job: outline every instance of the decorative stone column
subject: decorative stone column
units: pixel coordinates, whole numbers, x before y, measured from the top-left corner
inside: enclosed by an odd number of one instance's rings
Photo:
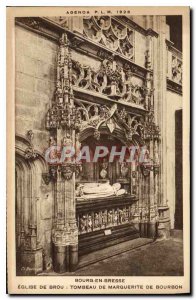
[[[57,66],[57,85],[54,104],[49,110],[47,116],[46,127],[51,131],[50,146],[57,145],[57,151],[53,153],[56,160],[56,164],[49,164],[49,180],[54,180],[55,202],[55,224],[52,232],[53,254],[53,267],[55,272],[62,273],[72,271],[76,268],[78,261],[78,231],[76,223],[75,190],[75,172],[77,167],[73,158],[71,157],[66,157],[71,148],[75,146],[75,110],[72,87],[71,85],[72,67],[71,55],[68,40],[66,34],[63,34],[60,43]]]
[[[148,112],[145,117],[144,126],[143,137],[144,143],[147,149],[147,156],[145,161],[141,163],[141,167],[143,176],[141,179],[142,183],[141,186],[143,195],[142,196],[143,200],[141,214],[141,222],[140,226],[141,230],[141,236],[143,237],[156,238],[157,234],[157,224],[158,216],[157,205],[157,201],[156,197],[155,190],[157,191],[157,179],[155,174],[159,168],[159,162],[156,160],[155,162],[155,145],[158,149],[159,137],[159,127],[155,124],[154,109],[154,97],[153,78],[151,66],[152,56],[152,37],[148,35],[147,40],[146,65],[147,72],[146,77],[146,83],[145,102],[146,108]]]

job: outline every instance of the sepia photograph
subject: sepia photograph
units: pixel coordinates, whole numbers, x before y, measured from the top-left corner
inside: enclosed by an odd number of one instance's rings
[[[18,294],[32,293],[91,294],[136,294],[190,293],[189,243],[190,235],[189,215],[190,211],[189,178],[189,58],[189,7],[160,7],[158,11],[152,7],[88,7],[10,8],[6,9],[9,38],[7,37],[8,70],[10,77],[7,105],[7,113],[10,117],[7,132],[9,155],[7,162],[10,172],[8,178],[7,218],[8,230],[8,292]]]

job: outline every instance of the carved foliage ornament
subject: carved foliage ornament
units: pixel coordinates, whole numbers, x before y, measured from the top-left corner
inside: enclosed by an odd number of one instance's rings
[[[143,117],[137,116],[131,116],[124,108],[121,110],[117,110],[115,114],[116,118],[116,121],[120,126],[124,128],[127,140],[132,141],[134,135],[135,136],[139,136],[141,141],[146,142],[150,140],[159,140],[160,136],[160,132],[159,127],[155,124],[153,111],[149,112],[147,116],[146,116],[144,121]]]
[[[72,85],[87,90],[89,90],[103,94],[111,98],[116,100],[120,99],[121,101],[134,103],[143,106],[145,109],[145,96],[148,91],[142,79],[140,84],[134,84],[132,79],[133,75],[132,74],[131,67],[126,64],[125,66],[121,66],[113,60],[104,59],[101,64],[99,70],[94,70],[91,66],[83,65],[77,61],[72,60]]]
[[[60,107],[57,105],[55,105],[48,111],[46,119],[46,128],[48,129],[64,127],[69,128],[74,128],[75,122],[75,115],[76,113],[74,105],[73,105],[70,103],[64,103],[66,104],[62,106],[64,107]]]
[[[91,128],[94,129],[94,133],[97,138],[99,137],[99,132],[98,130],[101,125],[105,123],[106,124],[112,117],[117,109],[117,105],[115,103],[112,107],[108,107],[105,105],[103,106],[95,104],[85,106],[84,104],[80,104],[82,105],[76,108],[76,115],[75,128],[80,132],[87,128]]]
[[[34,136],[33,132],[32,130],[28,130],[26,135],[28,140],[30,144],[29,147],[26,148],[25,153],[24,155],[26,160],[34,159],[38,157],[38,155],[34,149],[34,145],[32,143]]]
[[[52,240],[55,245],[59,245],[61,246],[65,245],[67,246],[71,241],[72,245],[73,243],[78,244],[78,230],[76,226],[75,225],[72,229],[70,225],[65,225],[63,229],[56,229],[52,231]]]
[[[150,111],[146,117],[146,119],[144,123],[143,139],[146,141],[151,140],[159,140],[160,136],[160,131],[159,126],[156,125],[154,119],[154,112],[152,111]]]
[[[119,125],[124,128],[126,137],[128,141],[132,141],[134,135],[135,136],[139,136],[141,139],[143,136],[143,129],[142,118],[137,116],[132,116],[123,108],[122,110],[118,110],[116,113],[116,118]]]
[[[28,147],[25,151],[25,159],[30,160],[28,159],[33,159],[37,158],[38,154],[34,151],[34,147],[32,146]]]

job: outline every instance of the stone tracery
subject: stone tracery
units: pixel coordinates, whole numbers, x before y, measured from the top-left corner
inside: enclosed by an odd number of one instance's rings
[[[111,17],[107,16],[97,16],[93,17],[85,17],[83,21],[84,23],[84,32],[87,37],[98,43],[102,44],[111,50],[116,51],[122,54],[131,60],[134,60],[134,31],[126,26],[115,19]]]

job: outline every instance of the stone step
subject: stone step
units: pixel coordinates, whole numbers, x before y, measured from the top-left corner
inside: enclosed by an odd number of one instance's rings
[[[128,251],[132,251],[133,250],[151,243],[155,240],[147,238],[137,238],[137,239],[126,241],[113,246],[110,246],[106,248],[84,255],[79,258],[79,261],[77,269],[79,269],[89,265],[120,254]]]
[[[106,248],[99,250],[93,252],[79,257],[79,262],[77,268],[77,270],[87,266],[103,260],[123,253],[125,252],[134,251],[134,250],[154,242],[154,240],[153,239],[145,238],[136,238],[138,239],[131,240],[117,244],[117,245],[110,246]],[[60,275],[53,271],[45,271],[37,275],[41,276],[54,276]],[[61,276],[65,276],[74,275],[74,272],[70,273],[64,273],[60,274]]]

